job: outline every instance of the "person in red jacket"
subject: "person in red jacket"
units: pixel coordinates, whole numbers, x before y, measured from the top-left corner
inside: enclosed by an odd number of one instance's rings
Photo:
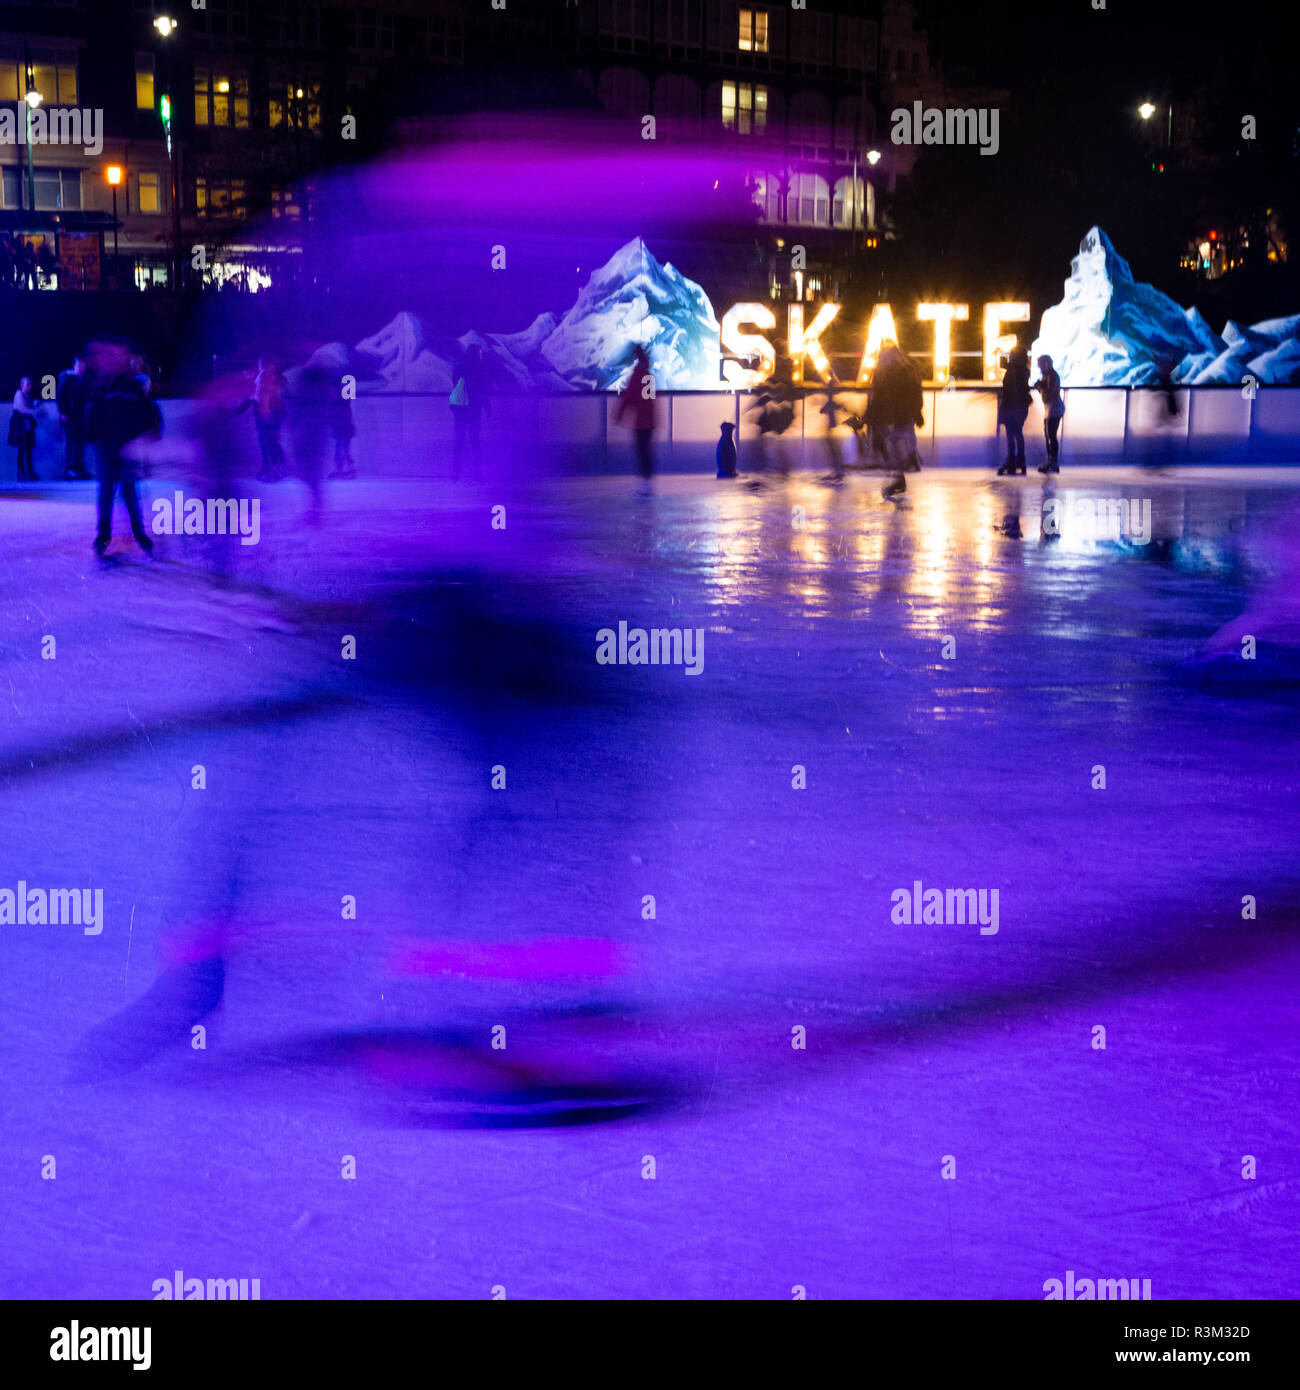
[[[653,437],[656,424],[655,383],[649,357],[643,346],[636,349],[630,376],[621,393],[615,419],[620,424],[629,414],[635,435],[638,470],[643,481],[643,490],[647,490],[654,471]]]

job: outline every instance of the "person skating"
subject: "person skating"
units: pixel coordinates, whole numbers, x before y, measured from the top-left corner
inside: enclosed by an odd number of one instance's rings
[[[1052,358],[1044,354],[1037,359],[1039,378],[1030,389],[1039,391],[1043,407],[1046,460],[1037,470],[1042,473],[1059,473],[1059,432],[1065,409],[1060,378],[1054,368]]]
[[[919,373],[911,361],[896,344],[890,342],[883,345],[872,380],[868,417],[877,436],[883,441],[887,467],[891,469],[893,476],[882,490],[882,497],[892,500],[906,491],[905,471],[909,461],[917,455],[916,428],[924,424],[922,387]]]
[[[153,543],[144,528],[137,488],[138,465],[123,453],[129,443],[148,434],[157,437],[161,430],[161,417],[157,405],[149,398],[131,369],[128,345],[117,339],[95,341],[90,348],[91,384],[87,403],[86,440],[94,447],[98,480],[97,514],[99,519],[93,548],[102,559],[111,538],[111,514],[116,490],[120,487],[134,537],[145,554],[153,555]]]
[[[1026,350],[1017,347],[1010,353],[999,397],[999,421],[1006,430],[1008,452],[1006,461],[997,471],[1000,476],[1022,474],[1027,472],[1023,431],[1032,398],[1030,392],[1028,355]]]
[[[329,477],[336,479],[354,479],[357,475],[351,452],[351,441],[356,432],[351,400],[343,396],[341,390],[337,390],[330,405],[329,416],[329,426],[334,448],[334,468]]]
[[[459,480],[465,445],[468,440],[476,469],[481,472],[481,451],[480,430],[483,413],[491,410],[480,344],[471,343],[453,367],[453,388],[449,398],[455,429],[453,449],[453,480]]]
[[[258,475],[258,481],[279,481],[285,477],[285,458],[281,438],[281,430],[286,412],[285,403],[286,380],[279,370],[276,360],[268,355],[259,358],[258,370],[248,404],[252,406],[262,465]]]
[[[88,383],[85,357],[80,352],[74,356],[74,366],[61,373],[58,379],[56,401],[65,441],[65,478],[69,480],[84,479],[90,477],[85,465],[85,438]]]
[[[649,357],[644,347],[637,346],[629,378],[620,394],[619,403],[615,413],[615,423],[621,423],[630,414],[635,440],[638,471],[641,479],[639,491],[645,496],[650,492],[654,469],[653,440],[656,422],[655,397],[655,382]]]
[[[23,376],[12,401],[13,409],[8,426],[8,443],[16,449],[17,481],[37,481],[33,463],[36,435],[36,409],[32,378]]]

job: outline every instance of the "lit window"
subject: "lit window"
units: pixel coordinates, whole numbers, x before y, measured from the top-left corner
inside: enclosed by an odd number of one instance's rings
[[[159,174],[155,172],[142,172],[137,177],[137,209],[140,214],[157,213],[161,211]]]
[[[741,83],[724,82],[722,86],[722,124],[724,129],[746,134],[764,131],[766,123],[768,94],[767,87]]]
[[[321,129],[321,96],[319,80],[307,80],[302,78],[282,77],[277,81],[273,79],[268,106],[268,122],[271,128],[284,128],[318,134]]]
[[[34,90],[40,93],[46,106],[76,106],[78,93],[76,53],[72,51],[56,52],[48,50],[32,50],[30,60],[32,80],[24,85],[24,90]],[[19,73],[25,80],[25,73]]]
[[[234,126],[238,128],[249,128],[248,76],[228,71],[215,70],[207,65],[195,65],[195,123],[199,126]]]
[[[273,186],[271,193],[271,211],[273,219],[286,219],[295,220],[301,217],[301,209],[292,189],[278,186]]]
[[[135,74],[136,106],[137,110],[153,110],[155,97],[155,64],[154,55],[146,53],[136,53],[135,58]]]
[[[739,50],[745,52],[767,53],[769,49],[768,30],[768,15],[766,11],[741,8],[739,12]]]

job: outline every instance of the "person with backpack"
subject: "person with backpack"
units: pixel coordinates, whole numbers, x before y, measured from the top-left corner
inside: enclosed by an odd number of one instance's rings
[[[453,480],[459,480],[466,441],[468,441],[476,469],[481,470],[481,444],[480,433],[482,416],[490,407],[481,345],[472,342],[457,360],[452,372],[453,386],[449,398],[455,429],[453,449]]]
[[[1008,450],[1006,462],[997,470],[999,476],[1025,474],[1027,470],[1023,429],[1032,400],[1030,392],[1028,352],[1022,348],[1016,348],[1010,353],[999,396],[998,421],[1006,429]]]
[[[1049,355],[1041,355],[1037,360],[1039,378],[1030,389],[1039,392],[1043,407],[1046,460],[1037,470],[1042,473],[1059,473],[1059,432],[1065,409],[1060,378]]]

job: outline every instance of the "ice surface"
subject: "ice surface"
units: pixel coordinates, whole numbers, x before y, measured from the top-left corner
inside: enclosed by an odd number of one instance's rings
[[[614,478],[511,491],[503,475],[466,485],[334,484],[321,531],[303,530],[295,485],[263,488],[263,537],[218,582],[179,537],[159,563],[93,567],[89,489],[2,499],[1,882],[103,885],[105,932],[0,925],[0,1169],[5,1175],[0,1295],[145,1298],[178,1268],[201,1277],[260,1277],[263,1297],[548,1297],[814,1297],[1029,1298],[1065,1272],[1151,1278],[1155,1299],[1296,1297],[1294,1123],[1297,1110],[1296,717],[1289,697],[1212,698],[1178,681],[1179,664],[1239,618],[1271,642],[1269,587],[1290,578],[1298,475],[1242,470],[1177,479],[1116,470],[1062,475],[1056,490],[1073,519],[1098,499],[1151,499],[1151,544],[1095,541],[1080,524],[1042,538],[1043,485],[951,469],[910,476],[907,509],[884,506],[869,479],[830,492],[801,477],[760,492],[701,478],[660,479],[648,501]],[[646,1117],[559,1131],[429,1128],[424,1106],[446,1070],[494,1072],[489,1029],[501,1022],[511,1039],[502,1065],[656,1078],[669,1103]],[[438,951],[573,937],[614,939],[642,964],[570,995],[549,980],[414,976],[394,971],[394,946],[421,940]],[[134,1002],[187,1009],[213,980],[170,976],[165,942],[219,918],[235,929],[205,1051],[174,1034],[140,1068],[125,1068],[141,1033],[101,1031]],[[595,630],[617,621],[705,628],[705,673],[594,665]],[[1000,930],[893,924],[890,893],[914,882],[1000,889]],[[413,1027],[442,1032],[406,1055],[381,1041]],[[86,1041],[114,1075],[73,1072]],[[358,636],[358,661],[340,660],[342,634]],[[504,500],[509,529],[487,525]]]

